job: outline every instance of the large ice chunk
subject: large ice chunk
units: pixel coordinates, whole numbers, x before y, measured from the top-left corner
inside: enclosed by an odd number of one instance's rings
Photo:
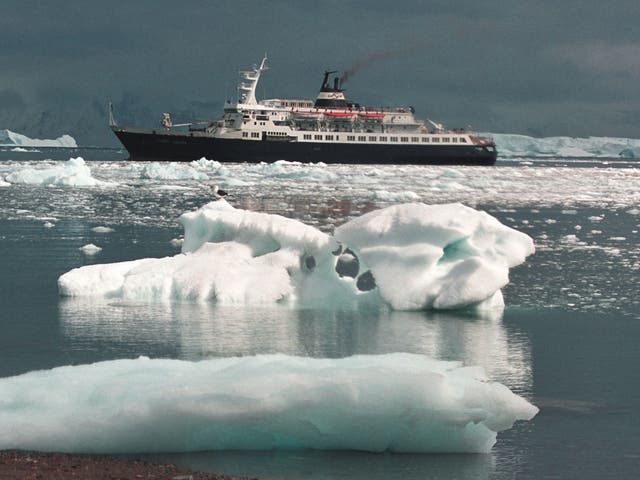
[[[91,175],[91,170],[82,157],[77,157],[69,160],[61,164],[48,168],[39,168],[41,169],[30,168],[22,169],[11,173],[6,176],[6,180],[11,183],[51,186],[86,186],[90,187],[99,186],[112,186],[116,184],[99,180],[95,178]]]
[[[489,299],[508,283],[508,269],[521,263],[535,250],[530,237],[503,225],[493,217],[460,204],[430,205],[415,203],[394,206],[368,213],[336,229],[335,238],[357,249],[361,258],[370,268],[381,295],[394,309],[411,310],[427,308],[448,309],[462,307]]]
[[[501,384],[489,382],[480,367],[463,367],[459,363],[437,361],[421,355],[388,354],[337,359],[318,359],[273,355],[218,359],[195,362],[141,358],[134,360],[119,360],[33,372],[0,380],[0,449],[106,453],[147,452],[178,452],[229,449],[285,449],[298,448],[409,452],[488,452],[496,441],[496,432],[510,428],[516,420],[530,420],[539,410]]]
[[[338,228],[333,237],[298,221],[279,216],[236,209],[221,199],[180,217],[185,230],[182,254],[171,257],[113,264],[84,266],[60,276],[59,288],[62,295],[75,296],[95,295],[132,300],[159,300],[186,299],[234,304],[284,302],[306,304],[319,302],[336,306],[365,298],[369,301],[386,303],[397,309],[458,308],[482,304],[501,305],[500,289],[508,282],[508,269],[522,262],[533,250],[532,239],[503,225],[489,215],[458,204],[442,205],[406,204],[369,213]]]
[[[74,138],[69,135],[63,135],[55,139],[33,139],[21,134],[5,129],[0,130],[0,145],[4,146],[7,145],[13,145],[35,147],[56,147],[77,148],[77,144]]]

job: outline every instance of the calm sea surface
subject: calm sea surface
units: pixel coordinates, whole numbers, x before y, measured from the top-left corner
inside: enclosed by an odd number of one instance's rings
[[[277,352],[314,357],[341,357],[359,353],[413,352],[484,367],[490,376],[540,407],[540,412],[531,422],[522,422],[500,435],[491,455],[416,455],[345,452],[207,452],[146,456],[175,462],[197,469],[270,478],[421,479],[636,478],[640,469],[640,273],[640,169],[628,161],[595,162],[560,159],[504,161],[491,168],[262,165],[201,166],[193,169],[207,176],[196,181],[175,170],[153,176],[143,164],[122,162],[118,152],[102,152],[87,163],[94,178],[118,184],[107,188],[57,187],[14,185],[0,189],[0,378],[33,370],[143,355],[194,360],[215,357]],[[207,202],[211,182],[233,192],[230,202],[237,207],[286,215],[327,231],[369,210],[416,199],[426,203],[461,202],[496,216],[500,221],[533,236],[538,251],[510,274],[511,283],[504,289],[506,307],[503,313],[477,317],[456,313],[367,311],[273,307],[247,308],[189,304],[129,304],[59,298],[56,281],[60,274],[82,265],[173,255],[180,250],[170,242],[183,234],[176,217]],[[53,168],[63,162],[20,158],[3,151],[0,177],[27,168]],[[91,242],[104,249],[95,256],[85,256],[78,248]],[[94,226],[111,226],[112,233],[94,233]]]

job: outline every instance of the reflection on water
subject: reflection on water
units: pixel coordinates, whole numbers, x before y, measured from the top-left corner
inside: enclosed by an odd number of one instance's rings
[[[61,332],[70,350],[89,350],[108,347],[122,349],[121,355],[130,356],[137,354],[195,360],[206,358],[251,355],[267,353],[283,353],[291,355],[331,358],[362,354],[379,354],[397,352],[417,353],[444,360],[462,360],[465,364],[483,366],[490,377],[525,395],[531,391],[531,350],[528,338],[515,332],[507,332],[503,323],[501,309],[474,314],[460,312],[400,312],[374,307],[359,310],[295,309],[281,306],[249,307],[231,307],[197,303],[173,303],[159,304],[110,302],[99,299],[70,299],[62,299],[59,306]]]
[[[82,299],[66,298],[59,302],[60,331],[68,350],[84,350],[94,361],[96,353],[107,351],[110,357],[124,357],[139,354],[196,360],[218,356],[249,355],[278,352],[293,355],[320,357],[340,357],[358,354],[401,352],[418,353],[445,360],[460,360],[467,364],[483,366],[491,379],[501,382],[519,394],[531,397],[533,386],[531,344],[527,335],[502,321],[503,313],[500,309],[471,314],[462,312],[400,312],[374,307],[347,310],[313,309],[295,309],[282,306],[248,307],[219,306],[205,303],[115,303],[100,299]],[[193,469],[269,478],[292,479],[360,478],[375,479],[391,478],[414,479],[436,478],[489,479],[496,473],[495,453],[478,455],[408,455],[321,451],[236,452],[223,451],[179,454],[145,455],[146,459],[177,463]],[[510,451],[508,461],[517,462],[522,452]]]
[[[495,470],[495,457],[490,454],[461,455],[457,454],[439,455],[391,454],[376,454],[361,452],[315,451],[278,451],[276,452],[209,452],[167,455],[145,455],[146,459],[171,462],[201,471],[220,471],[258,477],[263,479],[276,478],[283,480],[357,478],[372,480],[446,479],[479,480],[490,478]]]

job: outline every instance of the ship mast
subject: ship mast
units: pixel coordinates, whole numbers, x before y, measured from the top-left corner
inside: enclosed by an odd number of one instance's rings
[[[249,105],[253,105],[257,104],[255,93],[258,81],[262,72],[268,69],[266,65],[267,57],[266,53],[259,67],[255,67],[251,70],[245,71],[239,71],[243,79],[239,86],[240,91],[241,90],[245,92],[241,94],[240,102],[244,104]]]

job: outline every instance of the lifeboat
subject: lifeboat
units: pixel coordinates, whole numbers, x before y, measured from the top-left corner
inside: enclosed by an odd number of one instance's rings
[[[295,111],[291,113],[293,114],[292,115],[296,117],[307,118],[316,118],[322,114],[322,112],[314,111]]]
[[[376,120],[383,119],[385,114],[381,112],[361,112],[357,114],[359,115],[358,116],[363,118],[365,119],[369,119]]]
[[[349,118],[354,116],[354,112],[344,111],[326,111],[328,112],[324,112],[324,115],[329,117],[340,118]]]

